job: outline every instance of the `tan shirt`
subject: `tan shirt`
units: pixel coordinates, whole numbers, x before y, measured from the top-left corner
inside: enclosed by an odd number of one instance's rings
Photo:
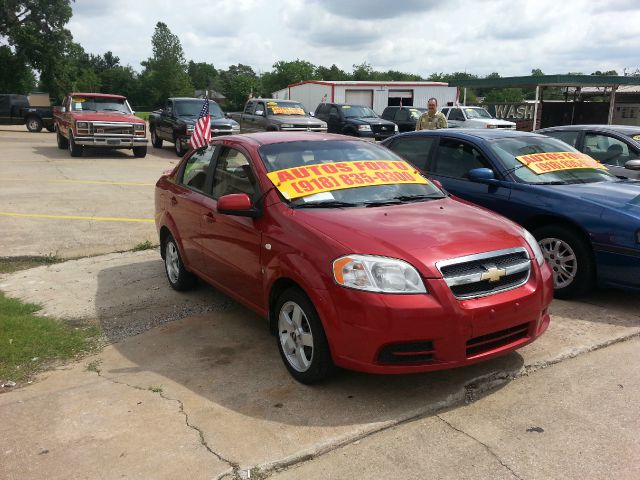
[[[427,111],[421,115],[416,124],[415,130],[428,130],[437,129],[448,128],[448,124],[445,116],[440,112],[436,112],[432,117]]]

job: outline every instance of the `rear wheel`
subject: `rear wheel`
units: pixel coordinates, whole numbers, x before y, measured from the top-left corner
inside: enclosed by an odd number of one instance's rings
[[[163,140],[157,136],[157,134],[155,128],[151,130],[151,141],[154,148],[162,148],[163,142]]]
[[[147,152],[147,146],[141,146],[139,147],[133,147],[133,153],[135,157],[139,158],[143,158],[146,156]]]
[[[73,157],[78,157],[82,156],[83,150],[83,149],[82,145],[79,145],[75,143],[72,132],[70,131],[69,130],[68,146],[70,154]]]
[[[43,127],[43,123],[41,119],[35,116],[31,116],[26,119],[26,126],[29,132],[39,132],[41,131]]]
[[[56,131],[55,124],[50,125],[45,127],[49,132],[54,132]]]
[[[174,137],[174,142],[175,152],[177,156],[182,157],[186,152],[186,150],[182,148],[182,143],[180,139],[181,138],[176,137],[175,139]]]
[[[558,225],[549,225],[536,229],[533,233],[540,246],[545,258],[552,270],[554,281],[554,293],[557,298],[571,298],[585,293],[592,287],[595,274],[595,269],[589,245],[579,234],[568,228]]]
[[[334,368],[325,332],[317,313],[310,299],[299,288],[289,288],[278,298],[276,309],[278,330],[277,339],[278,348],[284,363],[290,374],[298,381],[305,384],[311,384],[327,378],[333,373]]]
[[[172,288],[178,291],[183,291],[191,289],[197,284],[197,277],[186,270],[182,261],[178,247],[176,242],[172,235],[168,235],[163,245],[165,269],[168,280]]]
[[[56,140],[57,138],[57,144],[58,148],[64,150],[68,148],[68,140],[59,132],[61,131],[57,131]]]

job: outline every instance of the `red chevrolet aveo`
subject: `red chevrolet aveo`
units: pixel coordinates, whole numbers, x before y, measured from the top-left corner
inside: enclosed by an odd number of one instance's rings
[[[162,176],[155,187],[156,221],[168,280],[174,289],[185,290],[193,286],[199,277],[268,319],[286,368],[299,382],[310,383],[326,378],[336,366],[372,373],[412,373],[463,366],[510,352],[533,341],[547,329],[553,291],[552,276],[535,239],[523,228],[498,215],[452,198],[389,150],[372,143],[338,135],[277,132],[216,138],[209,147],[189,153],[170,173]]]

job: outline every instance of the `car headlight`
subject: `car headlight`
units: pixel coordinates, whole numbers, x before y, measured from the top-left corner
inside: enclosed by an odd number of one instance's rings
[[[186,132],[188,133],[192,133],[194,130],[194,125],[186,125]]]
[[[134,123],[134,130],[137,131],[144,131],[145,129],[145,124],[140,123],[136,123],[135,125]]]
[[[358,125],[358,131],[371,131],[371,126],[369,125]]]
[[[88,122],[77,122],[76,124],[76,128],[79,129],[85,129],[85,130],[89,128],[89,126]]]
[[[333,261],[333,272],[335,281],[341,286],[370,292],[414,294],[427,292],[423,282],[417,270],[408,263],[398,259],[378,256],[353,254],[341,257]]]
[[[543,265],[545,259],[541,249],[536,239],[530,232],[523,228],[523,235],[533,252],[537,262],[539,266]]]
[[[399,132],[399,128],[398,125],[394,125],[394,132]]]
[[[236,125],[232,125],[231,129],[234,131],[239,131],[240,129],[240,127],[237,123]]]
[[[486,128],[493,129],[497,128],[497,126],[495,125],[488,124],[487,123]]]
[[[285,123],[281,124],[280,123],[280,128],[293,128],[294,126],[293,124]]]

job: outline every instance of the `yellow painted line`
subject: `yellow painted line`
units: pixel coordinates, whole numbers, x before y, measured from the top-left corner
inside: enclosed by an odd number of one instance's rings
[[[45,218],[52,219],[88,220],[93,221],[129,222],[148,223],[154,222],[154,218],[136,218],[114,217],[102,217],[84,216],[62,215],[32,214],[5,212],[0,212],[0,216],[15,217]]]
[[[156,183],[129,182],[117,182],[105,181],[83,180],[70,180],[64,179],[40,180],[39,178],[38,183],[68,183],[91,184],[102,184],[106,185],[127,186],[154,186]],[[29,179],[21,178],[16,178],[0,177],[0,181],[26,181]]]

